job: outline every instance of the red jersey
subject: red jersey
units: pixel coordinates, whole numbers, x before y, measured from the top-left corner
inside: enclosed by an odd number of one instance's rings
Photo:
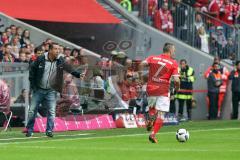
[[[208,7],[208,11],[211,12],[217,12],[217,14],[218,15],[214,16],[214,18],[219,19],[219,17],[220,9],[218,4],[216,0],[212,0]],[[221,23],[219,21],[212,19],[211,21],[214,26],[221,26]]]
[[[222,5],[222,8],[221,6],[220,10],[222,14],[220,17],[221,20],[230,25],[233,25],[234,21],[233,17],[234,13],[234,5],[232,4],[228,4],[226,5]]]
[[[149,68],[149,72],[147,86],[147,92],[149,96],[168,96],[170,84],[170,80],[171,76],[179,76],[178,67],[178,65],[176,61],[172,59],[169,55],[165,54],[162,54],[158,56],[151,56],[146,59],[147,64],[148,62]]]
[[[149,0],[148,3],[148,14],[149,16],[153,16],[153,15],[155,11],[154,9],[157,9],[158,3],[158,1],[156,0]]]

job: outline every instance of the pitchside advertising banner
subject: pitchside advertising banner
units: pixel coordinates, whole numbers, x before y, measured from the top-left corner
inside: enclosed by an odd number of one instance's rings
[[[54,131],[58,132],[63,131],[83,130],[88,130],[105,129],[116,128],[115,122],[113,121],[112,116],[105,114],[103,115],[71,115],[64,117],[56,117],[55,120],[55,124]],[[45,132],[46,130],[46,123],[47,119],[44,117],[42,118],[37,118],[34,127],[34,132]]]
[[[123,114],[117,114],[116,116],[116,120],[114,121],[111,115],[106,114],[100,115],[69,115],[65,117],[56,117],[55,120],[55,126],[54,131],[57,132],[67,131],[82,130],[94,130],[101,129],[122,128],[141,128],[146,126],[146,120],[143,114],[139,114],[137,115],[125,113]],[[45,132],[46,130],[46,123],[47,119],[44,117],[39,117],[38,119],[37,117],[34,127],[34,132]],[[164,125],[177,125],[178,123],[176,116],[173,114],[167,114],[165,117],[164,121]]]

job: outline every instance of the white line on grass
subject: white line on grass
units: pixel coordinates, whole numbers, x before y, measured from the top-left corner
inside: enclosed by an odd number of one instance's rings
[[[44,136],[34,137],[34,136],[30,138],[26,137],[18,138],[10,138],[0,139],[0,142],[3,141],[20,140],[31,139],[36,139],[45,138],[48,136]],[[78,136],[89,135],[93,135],[93,133],[86,133],[82,134],[78,134],[66,135],[54,135],[54,137],[69,137]]]
[[[25,150],[33,149],[54,150],[58,149],[66,151],[67,150],[75,151],[73,150],[80,151],[87,150],[87,151],[91,150],[98,151],[107,151],[105,150],[112,151],[118,151],[116,152],[123,151],[128,151],[139,152],[139,153],[143,151],[146,152],[222,152],[223,150],[221,149],[202,149],[184,148],[179,149],[167,148],[152,148],[140,147],[142,148],[134,147],[133,148],[127,147],[115,147],[117,148],[111,147],[78,147],[64,147],[60,146],[56,147],[52,146],[26,146],[20,145],[22,146],[14,146],[10,148],[27,149]],[[225,152],[240,152],[240,150],[239,149],[229,150],[224,149],[224,153]],[[4,146],[2,149],[5,148]],[[8,149],[7,146],[6,149]]]
[[[141,134],[132,134],[118,135],[104,136],[86,137],[79,137],[73,138],[61,139],[47,138],[45,141],[44,139],[40,141],[29,141],[19,142],[15,142],[0,143],[0,145],[15,144],[35,143],[45,142],[54,141],[69,141],[83,139],[81,140],[96,139],[101,139],[114,138],[125,137],[142,136],[148,135],[150,133],[143,133]],[[240,130],[240,128],[213,128],[215,129],[210,129],[194,130],[190,130],[191,134],[193,132],[200,132],[217,131],[234,130]],[[59,136],[66,137],[79,136],[76,134],[74,135],[56,135],[56,137]],[[174,134],[177,132],[161,132],[157,134]],[[7,139],[2,139],[2,141],[5,141],[16,140],[16,138],[5,138]],[[30,140],[34,137],[29,138],[26,137],[22,138],[20,139],[22,140]],[[35,137],[38,138],[45,138],[45,136],[41,136],[43,137]],[[81,135],[83,134],[78,134]],[[0,141],[1,142],[1,138]]]

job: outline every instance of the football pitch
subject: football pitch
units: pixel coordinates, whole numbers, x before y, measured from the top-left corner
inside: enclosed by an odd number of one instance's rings
[[[0,160],[19,160],[23,159],[30,160],[94,160],[155,160],[234,160],[240,160],[240,121],[194,121],[192,122],[186,122],[176,126],[164,126],[157,136],[159,143],[157,144],[153,144],[148,141],[148,135],[149,133],[142,128],[138,129],[118,129],[104,130],[63,132],[55,133],[54,138],[48,138],[42,133],[35,133],[32,138],[27,138],[21,133],[21,129],[13,129],[10,131],[0,133]],[[180,143],[177,141],[175,136],[176,132],[180,128],[186,128],[190,133],[190,139],[185,143]]]

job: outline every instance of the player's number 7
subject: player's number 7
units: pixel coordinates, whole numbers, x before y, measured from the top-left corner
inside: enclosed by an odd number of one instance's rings
[[[157,71],[154,75],[153,77],[157,77],[156,78],[160,76],[162,70],[166,65],[166,63],[160,62],[157,63],[161,65],[160,66]]]

